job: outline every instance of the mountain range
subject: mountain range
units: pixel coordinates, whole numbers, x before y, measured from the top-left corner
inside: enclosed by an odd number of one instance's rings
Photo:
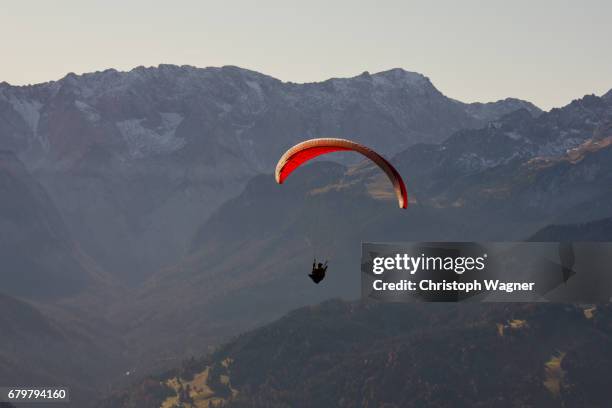
[[[201,69],[187,66],[160,65],[157,69],[140,67],[128,72],[111,70],[81,75],[70,74],[58,81],[23,87],[0,84],[0,148],[14,151],[50,194],[64,217],[68,228],[86,251],[106,270],[122,281],[135,284],[163,266],[172,265],[183,255],[197,227],[225,200],[238,194],[253,175],[269,171],[284,150],[303,139],[325,135],[348,138],[362,142],[386,154],[393,154],[417,142],[438,142],[460,129],[479,127],[507,113],[522,107],[537,116],[541,110],[528,102],[512,99],[489,103],[465,104],[444,96],[425,76],[399,69],[307,84],[286,83],[265,75],[235,67]]]
[[[288,311],[336,297],[353,299],[359,296],[359,253],[361,241],[492,240],[611,240],[609,219],[612,215],[612,91],[600,96],[588,95],[545,113],[528,102],[511,98],[491,103],[463,103],[442,95],[425,76],[399,69],[309,84],[286,83],[262,74],[234,67],[200,69],[166,65],[123,72],[112,70],[81,75],[70,74],[58,81],[22,87],[0,83],[0,242],[3,318],[12,329],[0,358],[10,367],[21,361],[24,379],[62,378],[77,390],[80,406],[91,404],[100,394],[133,381],[133,386],[115,395],[125,407],[175,397],[179,381],[189,382],[208,368],[210,397],[218,398],[240,406],[272,396],[274,404],[329,403],[333,400],[309,400],[290,383],[280,381],[273,364],[261,368],[262,383],[252,382],[256,353],[269,360],[272,348],[282,349],[292,334],[283,326],[294,319],[314,330],[311,342],[327,339],[339,347],[330,351],[311,350],[301,356],[317,360],[308,373],[314,377],[340,378],[337,388],[330,388],[326,398],[348,395],[339,405],[378,400],[391,383],[371,380],[371,395],[349,392],[367,379],[348,375],[369,352],[359,340],[372,335],[385,351],[375,357],[372,375],[383,362],[385,353],[406,343],[423,354],[423,360],[401,360],[420,369],[433,352],[426,342],[455,335],[465,340],[483,335],[482,345],[492,353],[510,353],[545,338],[551,341],[520,361],[535,374],[527,380],[531,395],[505,394],[493,383],[487,402],[502,397],[526,404],[549,403],[552,393],[540,383],[547,380],[545,364],[561,356],[553,351],[558,338],[561,352],[587,353],[587,336],[596,336],[595,351],[606,345],[608,309],[600,307],[596,328],[581,308],[548,307],[461,309],[411,305],[388,311],[394,318],[382,323],[399,331],[380,335],[364,334],[376,319],[363,311],[371,307],[384,316],[387,308],[340,302],[318,306],[330,319],[322,323],[316,309],[283,317]],[[407,210],[397,210],[391,186],[378,168],[349,154],[339,154],[334,162],[316,161],[297,170],[283,185],[276,185],[272,173],[277,158],[291,145],[308,137],[347,137],[376,148],[394,164],[406,181],[410,203]],[[572,349],[567,331],[547,335],[546,319],[556,322],[569,317],[582,334]],[[429,401],[435,390],[403,364],[397,369],[422,381],[418,399],[390,399],[390,407]],[[331,261],[328,276],[321,285],[313,285],[306,276],[314,257]],[[499,325],[511,327],[514,319],[531,321],[532,331],[519,331],[498,345]],[[142,375],[172,367],[192,374],[176,374],[142,382]],[[597,404],[599,394],[579,395],[566,390],[562,400]],[[300,372],[296,367],[301,363],[282,353],[287,381]],[[361,327],[355,345],[332,327],[352,333],[352,324]],[[208,353],[231,337],[248,330],[246,345],[239,339]],[[61,365],[70,349],[88,357]],[[35,339],[47,339],[54,352],[43,355]],[[474,367],[458,364],[456,372],[466,376]],[[461,340],[447,345],[450,352],[469,344]],[[344,376],[330,368],[331,361],[348,370]],[[183,367],[179,369],[182,358],[204,355]],[[325,383],[308,382],[312,394]],[[568,359],[578,370],[588,369],[577,360]],[[466,406],[476,401],[472,394],[463,396]],[[356,351],[353,355],[339,353],[340,347]],[[11,377],[10,369],[1,373],[0,380]],[[421,313],[440,328],[419,319]]]
[[[480,129],[459,131],[440,144],[416,144],[390,159],[406,180],[411,203],[406,211],[396,209],[392,188],[381,170],[365,161],[348,167],[340,163],[317,162],[299,170],[279,187],[271,174],[254,177],[239,196],[224,203],[198,231],[185,258],[174,267],[162,270],[144,283],[128,306],[120,308],[133,323],[129,330],[137,338],[147,337],[161,349],[174,355],[171,345],[181,344],[179,349],[204,352],[208,344],[218,342],[218,335],[240,328],[246,330],[283,315],[285,311],[336,296],[354,298],[359,296],[360,242],[409,241],[492,241],[525,240],[550,225],[592,222],[612,215],[611,137],[612,101],[609,94],[604,97],[585,97],[559,109],[534,117],[524,110],[515,111]],[[314,257],[330,260],[330,272],[323,286],[307,285],[306,273]],[[187,333],[177,340],[174,330],[163,332],[166,327],[188,327]],[[570,240],[582,236],[570,229],[563,239]],[[608,230],[599,235],[599,240],[611,239]],[[156,305],[164,302],[164,310],[157,310]],[[551,147],[563,144],[565,149]]]

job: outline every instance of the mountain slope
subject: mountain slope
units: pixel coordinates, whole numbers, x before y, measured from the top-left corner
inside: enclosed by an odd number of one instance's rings
[[[102,317],[109,304],[122,297],[123,293],[109,276],[86,255],[72,239],[57,210],[45,191],[32,177],[14,154],[0,150],[0,258],[2,262],[0,269],[0,328],[0,383],[4,385],[62,385],[71,387],[74,402],[80,407],[90,397],[116,380],[117,375],[130,361],[122,353],[129,355],[128,349],[119,339],[118,330]]]
[[[119,392],[102,403],[99,407],[140,407],[139,402],[148,397],[150,406],[159,406],[166,401],[181,402],[187,407],[200,407],[211,402],[222,403],[229,407],[387,406],[392,407],[433,406],[606,406],[608,399],[606,369],[612,361],[611,311],[609,306],[583,307],[567,305],[476,305],[350,303],[330,301],[320,305],[297,310],[271,324],[237,337],[206,358],[187,361],[181,367],[146,381],[147,391],[140,385]]]
[[[608,242],[612,241],[612,217],[600,220],[592,221],[580,224],[551,225],[536,232],[530,239],[533,241],[581,241],[598,242],[596,241]]]
[[[66,319],[20,300],[0,294],[0,324],[2,331],[0,338],[0,382],[5,386],[42,385],[62,385],[71,388],[71,401],[77,406],[83,406],[103,389],[116,381],[117,374],[125,367],[120,352],[123,347],[116,337],[111,336],[100,321],[87,321],[72,317]]]
[[[534,117],[524,109],[509,114],[481,129],[459,131],[440,145],[424,144],[412,147],[397,155],[396,160],[398,166],[410,179],[415,193],[425,200],[442,193],[449,196],[446,200],[456,199],[458,194],[464,193],[468,184],[483,181],[481,175],[494,174],[490,179],[492,183],[502,184],[524,165],[537,166],[542,169],[553,165],[578,163],[588,153],[609,147],[612,131],[612,102],[609,98],[590,95],[574,101],[568,105]]]
[[[44,190],[32,177],[14,154],[0,150],[0,194],[3,198],[0,202],[0,256],[2,263],[0,274],[2,281],[2,291],[11,295],[50,300],[78,295],[87,289],[96,286],[110,285],[110,281],[105,275],[79,248],[71,238],[58,211]]]

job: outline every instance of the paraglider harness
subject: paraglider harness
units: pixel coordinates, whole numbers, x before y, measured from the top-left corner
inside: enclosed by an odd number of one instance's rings
[[[313,282],[317,284],[325,278],[325,275],[327,268],[328,261],[327,260],[323,263],[316,263],[316,257],[313,261],[312,272],[308,275],[313,281]]]

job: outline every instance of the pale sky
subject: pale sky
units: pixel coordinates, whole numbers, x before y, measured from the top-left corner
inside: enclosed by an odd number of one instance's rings
[[[127,70],[140,65],[153,66],[163,63],[209,66],[235,65],[255,70],[286,81],[309,82],[335,77],[355,76],[366,70],[372,73],[396,67],[423,73],[446,95],[466,102],[495,100],[511,96],[527,99],[546,109],[567,104],[573,99],[592,93],[599,95],[612,88],[612,0],[559,1],[464,1],[326,1],[312,0],[294,1],[112,0],[100,1],[88,0],[0,0],[0,80],[18,85],[59,79],[69,72],[81,73],[112,68]]]

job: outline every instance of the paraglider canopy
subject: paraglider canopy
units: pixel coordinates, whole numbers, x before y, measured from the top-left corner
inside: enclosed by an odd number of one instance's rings
[[[384,158],[374,151],[363,145],[349,140],[336,138],[319,138],[305,141],[298,144],[289,149],[280,159],[276,167],[275,176],[277,183],[282,184],[289,175],[297,168],[306,162],[324,154],[340,151],[354,151],[360,153],[378,165],[385,173],[393,185],[397,198],[399,207],[406,209],[408,203],[406,187],[400,175],[394,167]]]

